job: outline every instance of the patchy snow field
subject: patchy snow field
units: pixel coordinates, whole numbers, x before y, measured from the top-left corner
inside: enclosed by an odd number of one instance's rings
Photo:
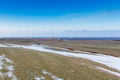
[[[48,75],[49,76],[54,80],[65,80],[62,78],[60,78],[49,72],[43,69],[42,72],[43,75]],[[46,76],[42,76],[40,77],[36,77],[33,79],[38,80],[46,80],[45,77]]]
[[[47,52],[53,53],[66,56],[70,57],[85,58],[93,61],[96,62],[103,64],[109,67],[117,70],[120,71],[120,58],[118,57],[111,56],[107,55],[99,54],[92,54],[88,52],[86,53],[88,54],[84,54],[84,52],[75,53],[73,52],[61,51],[49,49],[45,48],[47,47],[43,45],[28,45],[30,46],[26,45],[18,45],[12,44],[8,44],[6,45],[0,45],[0,47],[8,47],[19,48],[23,48],[35,50]],[[96,67],[99,69],[106,72],[116,75],[116,76],[120,75],[120,73],[118,72],[112,72],[108,70],[103,68],[100,68]]]
[[[12,61],[9,59],[4,56],[6,55],[0,55],[0,70],[2,70],[2,69],[7,71],[3,72],[0,71],[0,76],[2,80],[4,80],[5,77],[8,77],[12,80],[17,80],[17,77],[13,74],[14,68],[13,64],[12,66]]]
[[[54,80],[65,80],[62,78],[60,78],[49,72],[45,70],[42,70],[42,72],[44,75],[48,75]]]
[[[120,73],[109,70],[98,66],[96,68],[98,69],[106,72],[117,76],[120,77]]]

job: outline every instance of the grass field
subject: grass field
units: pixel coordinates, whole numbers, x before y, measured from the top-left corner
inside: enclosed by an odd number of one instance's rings
[[[70,40],[66,41],[66,40],[50,39],[0,39],[0,43],[8,43],[23,44],[45,44],[51,46],[58,47],[67,48],[73,50],[80,50],[94,53],[98,54],[97,53],[109,55],[120,57],[120,41],[116,40],[117,41],[113,40]]]
[[[27,49],[21,48],[14,48],[0,47],[0,80],[120,80],[120,78],[114,75],[108,73],[104,71],[98,69],[95,67],[101,67],[112,71],[116,71],[117,72],[116,70],[101,64],[88,60],[87,59],[70,57],[54,54],[48,52],[44,52]],[[0,42],[2,44],[22,44],[26,45],[31,44],[43,44],[55,47],[66,48],[70,50],[70,51],[79,50],[92,52],[96,54],[96,53],[100,53],[110,55],[116,56],[120,57],[120,41],[77,41],[73,41],[75,40],[68,41],[52,39],[9,39],[11,40],[5,39],[1,39]]]
[[[62,79],[67,80],[119,80],[116,76],[106,73],[96,69],[95,66],[103,66],[101,65],[85,59],[77,58],[72,58],[59,55],[48,53],[42,52],[31,50],[24,49],[6,48],[0,48],[0,55],[5,55],[5,57],[9,59],[14,63],[10,64],[14,66],[14,70],[13,73],[17,78],[19,80],[35,80],[36,77],[44,77],[45,79],[46,80],[58,80],[56,79],[51,79],[54,77],[51,77],[54,76],[62,80]],[[1,80],[4,78],[3,80],[10,80],[12,79],[4,75],[4,77],[1,77]],[[0,71],[1,73],[5,73],[8,71],[3,69],[3,70]],[[47,74],[43,73],[44,70],[48,72],[49,74]],[[50,74],[52,74],[52,76],[51,76]]]

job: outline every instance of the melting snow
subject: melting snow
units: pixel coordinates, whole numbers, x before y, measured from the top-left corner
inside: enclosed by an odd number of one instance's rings
[[[0,70],[5,69],[8,71],[6,72],[0,72],[0,76],[2,79],[3,80],[4,80],[4,77],[8,77],[12,79],[13,80],[17,80],[16,76],[13,74],[14,67],[12,65],[12,61],[9,59],[4,56],[6,55],[0,55]],[[6,62],[10,64],[8,66],[6,63]]]
[[[98,54],[94,55],[96,54],[92,54],[88,52],[86,53],[88,54],[84,54],[83,52],[76,53],[72,52],[60,51],[58,51],[50,49],[46,49],[45,46],[37,45],[29,45],[27,46],[23,45],[19,45],[9,44],[9,46],[5,45],[0,45],[0,47],[10,47],[19,48],[23,48],[35,50],[41,51],[54,53],[57,54],[71,57],[84,58],[97,62],[103,64],[107,66],[115,69],[119,71],[120,71],[120,58],[118,57],[110,56],[108,55]]]
[[[62,78],[60,78],[47,71],[46,70],[42,70],[42,72],[44,75],[48,75],[54,80],[65,80]]]
[[[41,76],[43,77],[36,77],[33,79],[38,80],[45,80],[45,77]]]
[[[119,72],[115,72],[101,67],[97,66],[96,68],[100,70],[104,71],[117,76],[120,77],[120,73]]]
[[[50,76],[53,80],[65,80],[62,78],[60,78],[49,72],[45,70],[42,70],[42,73],[44,76],[38,77],[33,78],[36,80],[46,80],[45,77],[45,75],[46,75]]]

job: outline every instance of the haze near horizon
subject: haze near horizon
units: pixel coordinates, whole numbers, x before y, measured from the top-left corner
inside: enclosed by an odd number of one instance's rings
[[[119,6],[120,1],[118,0],[61,0],[59,1],[53,0],[8,0],[4,0],[0,1],[0,37],[120,37],[120,4]]]

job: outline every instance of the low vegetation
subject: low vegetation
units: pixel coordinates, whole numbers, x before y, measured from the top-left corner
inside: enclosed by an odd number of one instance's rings
[[[54,54],[43,52],[36,51],[32,50],[29,50],[21,48],[22,49],[14,48],[0,48],[0,55],[4,55],[9,59],[13,61],[12,65],[14,66],[14,74],[18,79],[19,80],[35,80],[36,77],[44,77],[45,79],[46,80],[56,80],[52,78],[51,75],[43,74],[43,70],[47,71],[51,74],[57,76],[59,78],[66,80],[120,80],[116,76],[106,73],[95,68],[95,66],[104,66],[85,59],[77,58],[66,57],[61,55]],[[8,78],[4,77],[5,80],[11,80]],[[1,80],[2,80],[2,76],[1,75]]]
[[[0,43],[7,43],[22,44],[43,44],[51,46],[58,47],[66,48],[72,50],[79,50],[86,51],[94,53],[98,54],[97,53],[109,55],[120,57],[120,41],[118,40],[70,40],[54,39],[0,39]]]

